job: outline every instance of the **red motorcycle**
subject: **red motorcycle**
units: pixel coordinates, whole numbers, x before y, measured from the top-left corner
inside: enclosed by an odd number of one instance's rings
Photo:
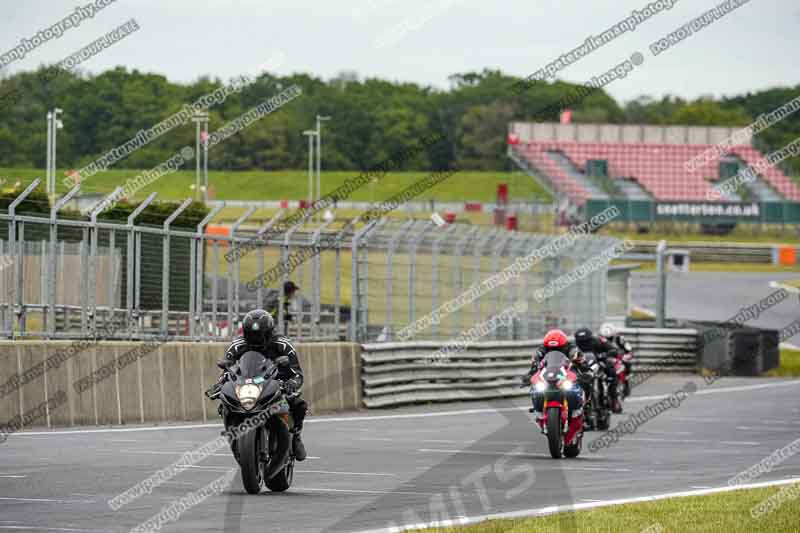
[[[533,410],[536,415],[536,421],[542,431],[547,437],[551,456],[557,459],[563,456],[573,458],[578,456],[582,448],[584,396],[577,376],[570,368],[570,362],[567,356],[560,352],[554,351],[546,354],[538,372],[531,377]]]

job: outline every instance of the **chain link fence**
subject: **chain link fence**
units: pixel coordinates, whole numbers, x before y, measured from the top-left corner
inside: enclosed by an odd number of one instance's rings
[[[283,209],[268,220],[250,220],[254,207],[227,229],[227,234],[209,233],[207,226],[223,206],[217,206],[195,229],[169,226],[186,202],[161,225],[138,224],[133,213],[127,224],[58,218],[56,208],[49,218],[17,213],[0,214],[0,225],[8,229],[0,245],[0,335],[11,338],[77,338],[146,339],[170,337],[175,340],[222,341],[235,336],[244,313],[259,306],[275,313],[279,330],[299,340],[376,342],[397,340],[397,332],[502,271],[519,258],[556,241],[558,237],[459,224],[440,225],[424,220],[381,219],[365,224],[344,220],[315,221],[308,216],[288,228],[280,220],[291,220]],[[528,309],[493,330],[485,341],[540,338],[547,328],[597,327],[607,314],[607,268],[595,270],[541,301],[534,294],[559,276],[573,270],[618,241],[608,238],[580,236],[575,242],[448,313],[441,313],[441,320],[413,336],[418,340],[452,339],[475,324],[496,316],[515,304],[525,302]],[[299,295],[287,301],[283,285],[290,280],[300,286]],[[249,253],[240,253],[250,243]]]
[[[530,234],[461,225],[438,226],[431,222],[418,221],[396,222],[383,220],[364,230],[355,240],[353,300],[357,305],[353,321],[356,338],[363,342],[398,341],[398,332],[440,309],[437,321],[415,335],[415,340],[441,340],[454,338],[470,328],[500,314],[521,301],[528,311],[516,315],[513,320],[494,329],[485,340],[514,340],[541,337],[547,329],[554,327],[570,329],[582,326],[598,327],[606,316],[607,268],[596,270],[549,298],[539,301],[535,294],[561,275],[573,270],[618,242],[612,238],[581,237],[554,256],[543,259],[518,276],[510,276],[491,290],[474,290],[490,277],[496,277],[516,260],[556,242],[559,236]]]

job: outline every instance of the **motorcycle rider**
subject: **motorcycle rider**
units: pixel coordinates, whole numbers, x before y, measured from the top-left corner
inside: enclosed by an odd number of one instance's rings
[[[619,350],[610,342],[605,337],[593,335],[592,331],[588,328],[581,328],[575,331],[576,344],[580,350],[595,353],[600,360],[605,359],[606,364],[604,366],[609,385],[609,394],[612,408],[612,412],[618,414],[622,412],[622,407],[619,397],[617,387],[617,376],[614,366],[614,362],[619,354]]]
[[[256,351],[273,361],[282,356],[287,356],[289,360],[289,367],[279,367],[278,377],[283,383],[283,388],[286,393],[294,423],[293,449],[296,460],[305,461],[307,454],[301,436],[301,432],[308,407],[307,403],[300,395],[300,389],[303,383],[304,379],[295,348],[287,337],[276,335],[274,330],[275,322],[271,315],[262,309],[256,309],[247,313],[243,321],[242,330],[243,334],[235,338],[227,350],[225,356],[227,360],[236,361],[244,354],[249,351]],[[220,378],[218,382],[220,386],[227,378],[227,371]]]
[[[567,335],[561,329],[554,329],[547,332],[541,346],[537,347],[533,355],[529,372],[520,378],[523,385],[530,385],[532,376],[541,369],[546,355],[551,352],[557,351],[566,355],[571,362],[571,366],[580,380],[581,384],[577,391],[576,400],[581,407],[585,406],[587,385],[583,376],[589,369],[585,364],[582,352],[574,345],[568,341]],[[532,412],[538,417],[542,416],[541,405],[537,406],[535,398]]]
[[[623,356],[622,362],[625,368],[626,378],[623,391],[623,398],[630,396],[630,377],[632,373],[632,347],[630,343],[625,340],[624,336],[619,333],[617,328],[612,324],[606,323],[600,326],[599,334],[605,338],[615,346]]]
[[[529,384],[531,378],[539,369],[543,360],[548,353],[554,351],[558,351],[564,353],[573,364],[574,367],[581,372],[585,372],[587,369],[584,364],[583,354],[577,346],[569,342],[567,335],[561,329],[551,329],[544,337],[542,345],[535,349],[531,362],[531,367],[528,373],[520,379],[525,384]]]

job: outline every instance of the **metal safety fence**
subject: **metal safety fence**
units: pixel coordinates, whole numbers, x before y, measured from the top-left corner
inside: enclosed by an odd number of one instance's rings
[[[612,239],[580,235],[571,245],[559,247],[559,236],[530,234],[457,225],[441,226],[429,221],[388,222],[384,220],[363,231],[354,242],[354,281],[352,291],[356,311],[353,320],[357,340],[364,342],[396,341],[410,325],[415,325],[413,338],[417,340],[449,339],[518,305],[525,310],[515,313],[488,334],[486,340],[512,340],[536,338],[552,327],[572,329],[582,326],[598,327],[606,316],[607,294],[607,264],[572,282],[548,298],[537,298],[538,291],[544,290],[563,274],[573,271],[619,241]],[[514,262],[549,246],[557,251],[516,274],[507,272]],[[426,320],[435,314],[435,321]]]
[[[0,225],[8,229],[0,244],[0,335],[10,338],[94,338],[131,340],[161,338],[196,341],[225,341],[235,335],[244,313],[259,306],[274,312],[280,331],[300,340],[376,342],[397,340],[397,332],[416,324],[413,339],[451,339],[472,326],[503,316],[485,336],[486,340],[530,339],[542,335],[547,328],[598,327],[607,312],[607,263],[553,287],[554,282],[620,241],[581,234],[565,245],[559,237],[460,224],[437,224],[432,221],[379,218],[370,222],[298,215],[281,209],[255,220],[252,206],[222,232],[209,233],[209,226],[225,205],[217,205],[196,227],[176,226],[175,221],[192,202],[188,199],[158,223],[140,223],[137,219],[157,195],[152,194],[123,222],[102,220],[100,205],[83,220],[58,214],[78,191],[78,186],[49,209],[49,216],[15,211],[31,188],[12,202],[7,214],[0,214]],[[504,274],[515,261],[548,246],[552,250],[520,272],[508,276]],[[290,280],[300,287],[298,295],[287,300],[284,284]],[[422,324],[433,312],[438,319],[429,326]]]

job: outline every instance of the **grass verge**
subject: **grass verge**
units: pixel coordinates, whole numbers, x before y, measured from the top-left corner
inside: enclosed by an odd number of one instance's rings
[[[779,265],[765,264],[743,263],[727,263],[705,262],[692,262],[690,268],[690,272],[744,272],[757,273],[761,272],[770,273],[798,272],[798,266],[794,265]],[[656,262],[636,262],[642,266],[634,272],[656,272]],[[630,264],[630,261],[616,261],[611,264]]]
[[[497,184],[508,183],[510,199],[516,199],[550,201],[550,195],[529,176],[520,172],[492,171],[459,171],[448,179],[419,195],[416,200],[420,201],[432,199],[443,202],[492,202],[496,200]],[[307,171],[299,170],[280,171],[209,171],[209,183],[213,188],[217,199],[232,200],[299,200],[308,198],[308,184]],[[378,183],[367,185],[354,192],[347,200],[379,202],[386,199],[428,176],[430,172],[389,172]],[[158,192],[160,200],[181,200],[194,194],[195,172],[191,170],[181,170],[160,179],[136,193],[135,198],[142,199],[152,192]],[[144,171],[133,169],[111,169],[86,179],[81,189],[85,192],[108,193]],[[5,178],[6,183],[13,186],[18,180],[23,187],[38,177],[43,177],[44,170],[30,169],[0,168],[0,178]],[[323,194],[333,191],[348,179],[359,175],[358,171],[323,171],[321,179]],[[61,179],[65,174],[64,168],[57,171],[57,192],[61,194],[66,191]]]
[[[800,484],[735,491],[701,496],[666,499],[653,502],[630,504],[575,512],[575,531],[582,533],[670,533],[674,532],[717,533],[751,533],[757,531],[767,531],[773,533],[795,533],[800,531],[800,500],[789,498],[800,491]],[[505,520],[489,521],[469,526],[421,530],[427,533],[560,533],[573,530],[565,525],[564,514],[523,520]],[[787,497],[775,511],[758,518],[753,518],[750,513],[751,509],[782,491]]]
[[[780,350],[780,366],[776,369],[769,371],[764,375],[771,377],[800,377],[800,350],[793,350],[785,348]]]

